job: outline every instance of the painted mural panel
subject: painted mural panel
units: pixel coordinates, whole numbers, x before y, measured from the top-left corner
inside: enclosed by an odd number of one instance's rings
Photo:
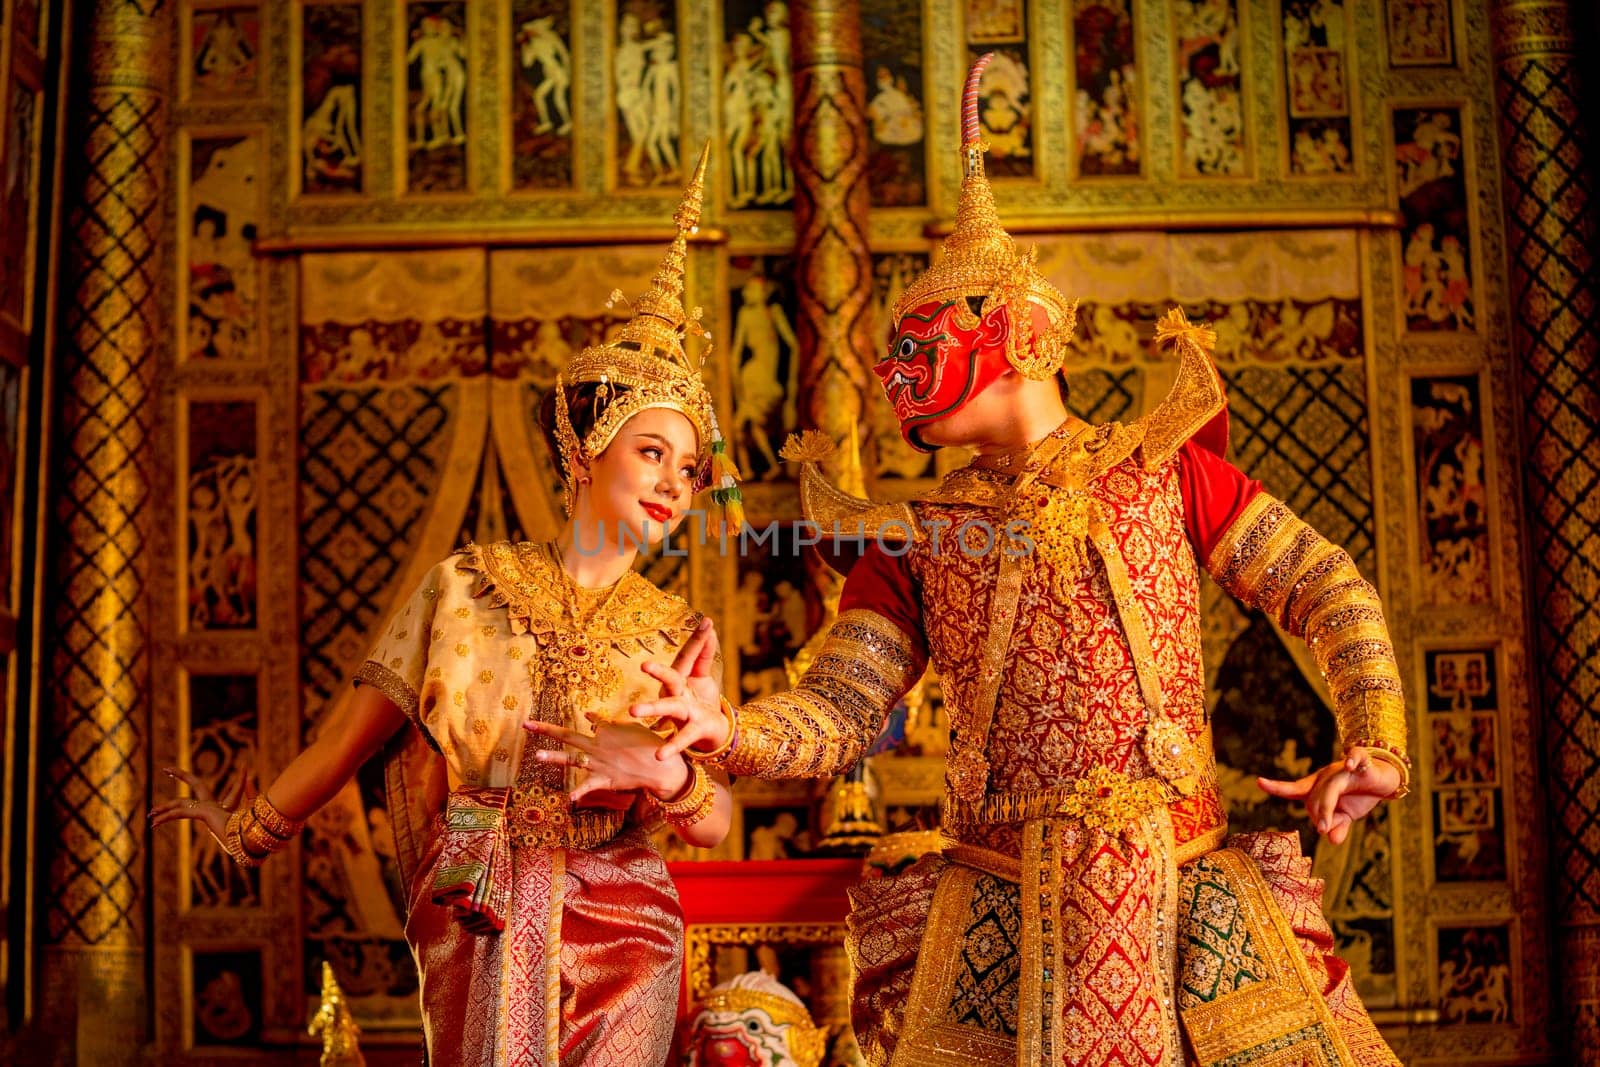
[[[32,235],[32,216],[36,194],[36,164],[38,128],[38,95],[20,80],[14,80],[4,121],[4,154],[0,161],[0,310],[25,327],[32,286],[32,256],[35,245]]]
[[[252,949],[217,951],[196,951],[192,958],[193,975],[192,1030],[189,1041],[196,1047],[258,1047],[261,1037],[260,1011],[263,1000],[263,968],[261,951]]]
[[[510,25],[504,30],[511,35],[511,144],[512,187],[519,190],[561,189],[571,186],[573,179],[573,146],[571,16],[568,0],[512,0]]]
[[[1389,59],[1392,66],[1448,66],[1454,64],[1453,19],[1450,0],[1386,0],[1387,15]]]
[[[1032,57],[1028,42],[1028,8],[1026,0],[966,0],[966,28],[969,62],[988,52],[995,56],[984,72],[979,89],[979,119],[987,146],[986,171],[993,178],[1030,177],[1035,173],[1034,122],[1031,79]]]
[[[1434,826],[1433,852],[1436,879],[1441,882],[1503,881],[1508,877],[1503,787],[1498,746],[1500,698],[1494,649],[1448,649],[1426,651],[1426,728]]]
[[[406,4],[405,37],[406,184],[408,191],[420,193],[467,191],[470,184],[468,153],[471,94],[467,7],[463,0],[430,0]]]
[[[729,284],[730,360],[736,369],[733,388],[734,412],[730,438],[737,466],[749,481],[776,480],[785,477],[785,468],[777,453],[789,433],[797,427],[798,372],[799,366],[798,341],[793,327],[796,305],[793,283],[794,262],[791,256],[731,256],[728,264]]]
[[[362,10],[359,4],[318,4],[305,6],[302,23],[300,174],[302,192],[309,194],[356,194],[362,192],[364,176],[363,140],[364,136],[362,70],[363,61]]]
[[[923,19],[920,0],[887,0],[862,10],[862,35],[870,144],[868,172],[873,207],[918,207],[927,201],[922,37]]]
[[[188,72],[190,96],[209,98],[245,98],[257,96],[260,90],[261,12],[255,5],[196,10],[191,18],[189,42],[191,67]]]
[[[1075,155],[1077,173],[1081,176],[1138,176],[1143,168],[1140,87],[1132,0],[1075,0],[1072,7]]]
[[[221,360],[254,360],[260,356],[259,290],[260,266],[251,249],[262,224],[264,160],[262,138],[258,133],[239,136],[195,137],[189,143],[187,207],[189,213],[184,265],[188,288],[185,356],[190,359]]]
[[[620,0],[615,11],[615,36],[612,53],[612,91],[615,109],[614,183],[621,188],[640,188],[656,185],[677,186],[682,183],[681,150],[682,91],[678,59],[677,4],[672,0]]]
[[[790,70],[790,37],[788,5],[780,0],[726,0],[723,7],[724,42],[720,92],[723,145],[727,162],[727,207],[732,208],[784,208],[792,202],[794,178],[789,156],[793,146],[794,117],[793,82]]]
[[[1181,112],[1179,128],[1179,174],[1185,177],[1242,176],[1248,174],[1246,112],[1242,89],[1241,49],[1243,36],[1238,0],[1175,0],[1172,10],[1177,51],[1177,81]]]
[[[1437,605],[1491,604],[1493,597],[1487,486],[1485,482],[1485,443],[1480,379],[1475,375],[1415,377],[1411,383],[1411,410],[1419,521],[1419,592],[1425,602]]]
[[[765,528],[762,538],[747,538],[738,562],[738,584],[733,594],[732,627],[724,640],[738,657],[742,699],[748,700],[790,688],[784,665],[799,649],[809,634],[805,590],[809,584],[797,525],[777,524]]]
[[[1283,59],[1288,104],[1287,113],[1290,173],[1297,175],[1320,176],[1353,172],[1347,14],[1342,0],[1284,0],[1282,8]]]
[[[257,627],[256,536],[258,491],[256,404],[248,400],[192,402],[188,412],[187,488],[188,548],[186,564],[188,625],[193,630],[247,630]]]
[[[187,766],[216,797],[229,797],[256,769],[259,746],[258,679],[253,675],[190,675],[188,679],[189,730]],[[195,908],[248,907],[260,904],[260,871],[237,866],[223,851],[216,839],[199,824],[192,824],[190,836],[191,860],[190,907]]]
[[[1444,1019],[1451,1022],[1508,1023],[1513,1021],[1512,940],[1509,924],[1442,928],[1437,931],[1438,1001]]]
[[[1399,108],[1393,112],[1396,182],[1403,219],[1400,241],[1403,264],[1401,300],[1405,329],[1417,332],[1471,331],[1476,328],[1476,302],[1472,275],[1470,202],[1464,163],[1461,110],[1455,106]]]

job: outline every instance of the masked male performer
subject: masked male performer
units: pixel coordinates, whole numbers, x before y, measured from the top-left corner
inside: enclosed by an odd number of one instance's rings
[[[856,762],[930,659],[941,677],[952,728],[942,817],[948,845],[897,875],[856,886],[849,923],[856,1033],[871,1062],[897,1064],[1397,1064],[1355,993],[1320,909],[1321,889],[1292,832],[1227,836],[1204,697],[1198,574],[1202,564],[1226,591],[1309,643],[1332,693],[1342,750],[1338,761],[1297,782],[1261,782],[1269,794],[1303,801],[1320,832],[1341,843],[1354,820],[1407,791],[1406,729],[1400,682],[1378,598],[1349,558],[1225,460],[1226,398],[1208,353],[1215,335],[1171,311],[1158,326],[1157,340],[1180,362],[1175,387],[1155,411],[1129,425],[1090,426],[1066,413],[1057,382],[1076,312],[1001,228],[983,166],[976,107],[982,59],[970,73],[964,98],[964,176],[956,224],[939,262],[909,287],[893,309],[897,336],[876,367],[911,444],[972,447],[977,458],[910,505],[877,505],[837,492],[808,463],[801,492],[813,521],[868,531],[863,553],[849,571],[837,618],[799,687],[733,708],[708,678],[663,677],[668,695],[634,711],[677,718],[683,729],[661,754],[685,749],[740,776],[835,776]]]

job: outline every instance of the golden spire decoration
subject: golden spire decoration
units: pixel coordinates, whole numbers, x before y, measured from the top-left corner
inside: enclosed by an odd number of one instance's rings
[[[685,334],[709,337],[700,323],[701,308],[685,309],[684,298],[688,238],[699,228],[710,148],[706,142],[674,216],[677,233],[654,274],[650,288],[632,304],[633,315],[610,342],[586,348],[576,356],[556,384],[556,431],[571,497],[578,461],[590,460],[605,450],[625,422],[641,411],[657,407],[678,411],[689,419],[711,459],[710,474],[714,502],[724,508],[724,522],[738,528],[743,520],[736,470],[726,451],[710,392],[703,379],[700,365],[687,354]],[[573,429],[565,395],[566,385],[596,383],[594,426],[581,442]],[[621,292],[613,292],[610,304],[622,299]]]
[[[982,141],[979,114],[979,97],[983,72],[995,55],[988,52],[972,65],[964,88],[962,107],[962,147],[963,173],[954,228],[942,243],[940,260],[907,287],[891,309],[895,329],[905,314],[922,306],[982,297],[981,311],[975,315],[965,306],[958,311],[958,326],[974,330],[981,319],[1000,307],[1009,313],[1006,356],[1013,367],[1032,380],[1044,380],[1059,371],[1076,324],[1076,302],[1069,300],[1036,269],[1034,248],[1019,256],[1014,242],[1001,223],[983,159],[988,146]],[[1034,309],[1042,309],[1047,323],[1045,330],[1035,331]]]

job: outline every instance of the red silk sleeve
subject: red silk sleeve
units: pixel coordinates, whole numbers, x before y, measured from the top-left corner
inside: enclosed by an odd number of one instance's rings
[[[926,666],[928,655],[923,632],[920,606],[915,579],[911,572],[907,553],[892,555],[879,544],[869,543],[863,555],[851,568],[842,591],[839,609],[840,613],[854,609],[868,610],[882,616],[905,634],[918,661],[916,675]]]
[[[1250,478],[1220,455],[1190,440],[1178,449],[1180,488],[1184,510],[1184,520],[1189,539],[1199,561],[1204,566],[1221,537],[1262,490],[1261,483]]]

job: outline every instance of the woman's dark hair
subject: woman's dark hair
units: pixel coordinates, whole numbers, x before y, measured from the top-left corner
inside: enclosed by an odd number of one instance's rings
[[[584,382],[565,387],[568,409],[575,434],[580,442],[587,437],[597,421],[595,398],[600,383]],[[556,394],[553,386],[546,393],[539,407],[538,422],[558,474],[565,482],[568,478],[556,433]],[[627,391],[627,387],[612,382],[609,386],[613,400]]]

